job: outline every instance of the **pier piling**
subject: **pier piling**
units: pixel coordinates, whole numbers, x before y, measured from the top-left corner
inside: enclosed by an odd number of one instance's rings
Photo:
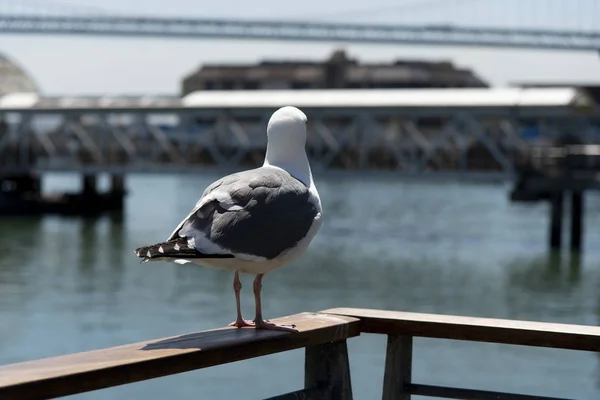
[[[564,191],[555,191],[551,194],[550,203],[550,233],[549,231],[550,247],[551,250],[560,250],[562,241],[563,220],[564,198]]]
[[[571,225],[570,248],[572,252],[578,252],[582,250],[583,228],[584,204],[584,193],[581,191],[573,191],[571,195]]]
[[[93,196],[98,194],[97,187],[97,179],[96,175],[84,174],[82,177],[82,194],[86,196]]]
[[[570,192],[570,249],[573,253],[582,251],[583,237],[584,202],[584,195],[583,191],[578,190],[574,190]],[[565,191],[557,190],[550,194],[550,214],[549,239],[550,249],[553,251],[560,251],[562,246],[562,239],[564,212],[564,205]]]
[[[568,198],[570,209],[570,225],[569,250],[574,253],[578,253],[583,250],[584,236],[584,221],[585,215],[584,198],[586,190],[600,190],[600,146],[596,145],[576,145],[536,147],[528,154],[529,159],[519,164],[515,184],[510,195],[511,201],[526,202],[548,201],[550,220],[548,230],[548,240],[551,251],[560,251],[562,244],[563,219],[565,197]]]

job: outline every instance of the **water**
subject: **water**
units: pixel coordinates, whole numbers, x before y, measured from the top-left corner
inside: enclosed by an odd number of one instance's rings
[[[264,281],[264,310],[266,318],[343,306],[599,325],[600,247],[600,196],[587,196],[586,251],[581,259],[549,257],[546,250],[547,205],[512,204],[507,200],[508,186],[404,182],[381,178],[317,177],[325,212],[325,224],[304,258],[267,276]],[[218,176],[209,172],[200,176],[135,176],[128,179],[127,209],[122,220],[45,217],[2,219],[0,227],[0,364],[4,364],[164,337],[224,326],[234,319],[233,273],[164,263],[139,264],[131,249],[165,238],[188,211],[206,185]],[[600,396],[600,370],[596,353],[423,339],[415,340],[413,377],[416,382],[592,400]],[[303,383],[303,350],[285,353],[75,396],[82,399],[141,398],[150,399],[226,399],[244,393],[245,398],[259,399],[299,389]],[[386,338],[374,335],[364,335],[348,342],[355,399],[380,398]],[[76,177],[56,175],[44,181],[47,190],[78,187]],[[252,317],[251,277],[244,277],[243,304],[246,317]]]

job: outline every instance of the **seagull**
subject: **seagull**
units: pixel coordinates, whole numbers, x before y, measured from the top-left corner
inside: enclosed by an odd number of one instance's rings
[[[180,264],[190,263],[234,272],[233,286],[237,310],[237,319],[229,325],[240,328],[250,326],[261,329],[297,332],[294,325],[278,325],[263,319],[261,300],[262,278],[268,273],[292,262],[304,253],[322,225],[322,206],[305,150],[307,134],[307,116],[296,107],[286,106],[274,111],[267,125],[267,147],[264,163],[261,167],[228,175],[210,184],[186,218],[182,220],[165,242],[135,249],[135,254],[144,261],[165,261]],[[253,290],[255,301],[255,320],[243,320],[240,304],[240,273],[254,274]]]

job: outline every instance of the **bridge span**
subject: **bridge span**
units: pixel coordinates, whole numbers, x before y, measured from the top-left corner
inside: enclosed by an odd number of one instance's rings
[[[34,171],[77,171],[117,173],[171,171],[194,171],[210,165],[229,168],[258,165],[262,162],[266,141],[265,131],[268,118],[275,109],[284,105],[295,105],[304,110],[309,118],[307,150],[315,169],[387,170],[416,175],[438,172],[493,172],[511,175],[515,165],[532,144],[551,143],[562,135],[569,134],[583,138],[588,144],[599,140],[600,115],[591,97],[575,88],[520,88],[486,89],[351,90],[255,91],[217,91],[192,93],[184,97],[40,98],[34,94],[13,94],[0,97],[0,172],[13,174]]]
[[[345,171],[360,172],[387,171],[392,175],[418,177],[475,175],[481,178],[508,179],[518,175],[519,165],[530,160],[532,146],[553,144],[568,134],[580,141],[599,142],[600,113],[592,98],[580,90],[571,88],[528,88],[494,89],[482,89],[348,90],[320,90],[224,91],[194,92],[184,97],[42,98],[32,93],[17,93],[0,97],[0,213],[60,213],[93,214],[122,209],[126,192],[125,175],[133,173],[190,173],[216,167],[231,170],[256,167],[263,164],[267,121],[274,110],[283,105],[299,106],[309,117],[307,150],[314,171]],[[41,177],[48,172],[73,172],[82,176],[82,193],[64,194],[48,197],[41,192]],[[111,186],[108,193],[99,193],[96,182],[98,174],[110,174]]]
[[[551,29],[522,29],[457,26],[452,24],[397,25],[300,22],[291,21],[207,19],[106,16],[99,17],[7,15],[0,14],[0,34],[32,34],[57,35],[185,38],[258,39],[264,40],[396,44],[493,47],[582,51],[600,51],[600,31],[555,30]]]
[[[370,4],[362,9],[339,8],[328,16],[327,7],[311,10],[298,7],[286,17],[269,12],[258,18],[250,18],[241,9],[236,18],[219,18],[209,15],[200,7],[197,12],[171,4],[154,8],[151,4],[137,4],[129,9],[126,1],[110,10],[101,5],[92,7],[50,0],[0,0],[0,34],[12,34],[59,35],[189,39],[212,39],[275,40],[321,42],[370,43],[397,45],[424,45],[498,47],[576,51],[600,51],[600,8],[595,0],[544,1],[534,0],[456,0],[406,0],[387,5]]]

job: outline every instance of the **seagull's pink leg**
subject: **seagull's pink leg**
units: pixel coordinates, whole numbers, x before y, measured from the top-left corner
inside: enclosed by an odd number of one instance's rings
[[[241,309],[240,293],[242,286],[241,282],[239,278],[239,273],[237,270],[234,277],[233,286],[236,298],[237,316],[236,321],[228,325],[231,326],[235,326],[241,328],[247,326],[255,326],[254,322],[250,321],[244,320],[242,316]]]
[[[256,314],[254,321],[255,327],[256,329],[275,330],[285,331],[292,332],[299,332],[295,329],[295,325],[277,325],[273,323],[267,321],[263,319],[262,315],[261,298],[260,294],[262,286],[262,278],[265,274],[258,274],[255,279],[253,284],[254,296],[255,296]]]

